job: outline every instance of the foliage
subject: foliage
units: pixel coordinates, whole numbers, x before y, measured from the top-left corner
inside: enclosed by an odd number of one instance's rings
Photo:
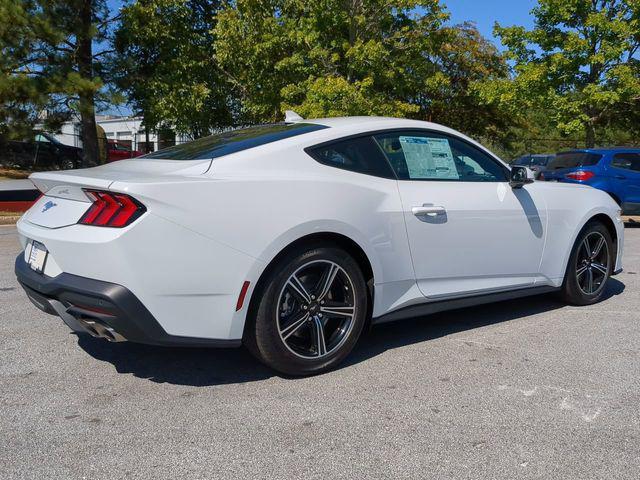
[[[75,114],[82,118],[85,149],[95,159],[98,154],[94,112],[121,94],[136,113],[143,115],[147,131],[170,129],[196,137],[234,125],[282,120],[284,109],[294,109],[303,116],[378,115],[426,119],[451,126],[492,145],[507,156],[603,143],[637,143],[640,131],[640,0],[540,0],[533,12],[535,28],[495,26],[506,50],[504,55],[470,23],[450,26],[444,2],[433,0],[130,0],[116,17],[119,21],[114,35],[107,0],[0,0],[0,137],[19,136],[42,120],[54,127]]]
[[[502,145],[506,140],[503,134],[514,122],[509,110],[499,103],[481,95],[484,89],[495,82],[507,81],[508,77],[508,69],[505,60],[492,42],[483,37],[472,22],[443,29],[443,42],[439,43],[435,60],[439,72],[419,88],[423,117],[459,130],[470,135],[493,139]]]
[[[243,114],[248,121],[273,120],[281,117],[282,104],[299,109],[303,113],[312,112],[337,114],[406,114],[418,110],[407,102],[407,87],[429,60],[415,63],[413,73],[406,71],[409,59],[416,59],[426,49],[419,45],[429,43],[428,38],[447,17],[435,1],[350,1],[322,0],[314,2],[299,0],[239,0],[224,6],[215,31],[217,38],[216,59],[242,99]],[[410,13],[416,8],[423,10],[421,15]]]
[[[33,31],[41,29],[34,25],[28,29],[28,23],[34,20],[32,13],[35,5],[31,2],[15,2],[11,0],[0,0],[0,136],[6,138],[21,137],[29,131],[38,119],[39,113],[49,101],[50,89],[48,84],[42,76],[31,72],[36,37]]]
[[[449,16],[437,0],[382,0],[360,1],[324,0],[313,2],[298,0],[239,0],[228,4],[219,14],[216,29],[216,60],[241,100],[243,120],[249,122],[278,120],[283,109],[292,109],[307,117],[350,115],[381,115],[433,119],[472,133],[485,133],[493,125],[502,123],[490,102],[481,103],[475,83],[507,75],[506,65],[493,45],[483,38],[472,24],[450,27],[444,25]]]
[[[81,117],[85,162],[95,162],[98,158],[95,118],[95,105],[100,99],[104,71],[101,57],[104,52],[94,53],[93,46],[106,40],[108,33],[109,13],[105,0],[0,0],[0,46],[2,53],[0,64],[0,124],[5,124],[5,134],[22,132],[42,118],[42,114],[46,111],[45,121],[55,124],[75,113]]]
[[[232,123],[231,109],[233,105],[228,86],[219,76],[213,57],[215,46],[212,30],[216,24],[217,2],[208,0],[140,0],[125,7],[122,11],[122,18],[115,36],[115,46],[117,53],[113,60],[113,69],[117,74],[116,83],[126,94],[135,111],[143,114],[145,124],[150,130],[170,126],[179,132],[198,137],[216,128],[226,127]]]
[[[640,2],[636,0],[539,0],[539,5],[532,11],[537,25],[531,31],[521,27],[504,28],[497,25],[496,32],[508,49],[508,56],[514,63],[515,81],[498,82],[483,92],[485,97],[523,111],[533,108],[542,109],[561,133],[573,135],[583,132],[586,146],[594,146],[598,129],[618,127],[628,120],[619,113],[637,111],[640,94],[640,63],[637,56],[640,45]]]

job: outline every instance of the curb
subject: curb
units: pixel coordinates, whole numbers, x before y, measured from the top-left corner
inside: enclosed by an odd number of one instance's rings
[[[36,189],[21,189],[19,190],[0,190],[0,211],[9,212],[22,213],[29,209],[40,196],[40,192]]]
[[[0,226],[15,226],[16,223],[20,217],[21,216],[0,216]]]

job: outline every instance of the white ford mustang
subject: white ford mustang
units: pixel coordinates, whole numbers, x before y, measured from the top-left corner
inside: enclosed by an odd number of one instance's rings
[[[571,304],[582,305],[599,301],[609,276],[621,270],[623,226],[618,205],[605,193],[587,186],[531,181],[531,172],[522,167],[510,168],[481,145],[455,131],[433,123],[387,118],[343,118],[303,120],[298,117],[287,122],[224,132],[137,158],[83,170],[32,174],[31,179],[44,194],[17,224],[24,251],[16,260],[16,275],[34,304],[46,312],[60,316],[71,328],[113,341],[125,340],[160,345],[237,346],[243,343],[262,361],[281,372],[295,375],[312,374],[334,367],[350,353],[367,322],[377,323],[520,296],[557,291]]]

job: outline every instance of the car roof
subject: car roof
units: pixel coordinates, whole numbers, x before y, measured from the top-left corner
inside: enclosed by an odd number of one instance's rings
[[[323,125],[330,128],[315,133],[319,135],[326,135],[333,138],[338,139],[344,136],[363,133],[396,129],[415,129],[430,130],[454,136],[465,140],[503,162],[503,165],[508,166],[505,162],[479,142],[467,136],[460,132],[446,126],[428,121],[388,117],[373,116],[352,116],[348,117],[342,117],[303,119],[298,122],[302,123]]]
[[[354,133],[358,131],[363,133],[372,132],[379,130],[402,129],[424,129],[453,135],[464,139],[486,150],[486,148],[478,142],[460,132],[440,124],[421,120],[406,119],[390,117],[368,116],[353,116],[349,117],[318,118],[301,120],[300,123],[324,125],[329,128],[324,131],[327,135],[338,138],[347,132]]]

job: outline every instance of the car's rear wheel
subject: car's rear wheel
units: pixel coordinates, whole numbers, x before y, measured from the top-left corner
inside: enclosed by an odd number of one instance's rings
[[[609,230],[600,222],[590,222],[583,228],[574,245],[569,261],[562,288],[563,298],[569,303],[576,305],[588,305],[600,301],[603,295],[609,278],[613,269],[613,244]]]
[[[367,294],[365,281],[357,262],[346,252],[338,248],[318,247],[299,250],[288,255],[272,270],[265,283],[253,321],[249,326],[245,340],[250,350],[263,362],[276,370],[289,375],[305,375],[319,373],[337,366],[353,349],[363,329],[367,313]]]

